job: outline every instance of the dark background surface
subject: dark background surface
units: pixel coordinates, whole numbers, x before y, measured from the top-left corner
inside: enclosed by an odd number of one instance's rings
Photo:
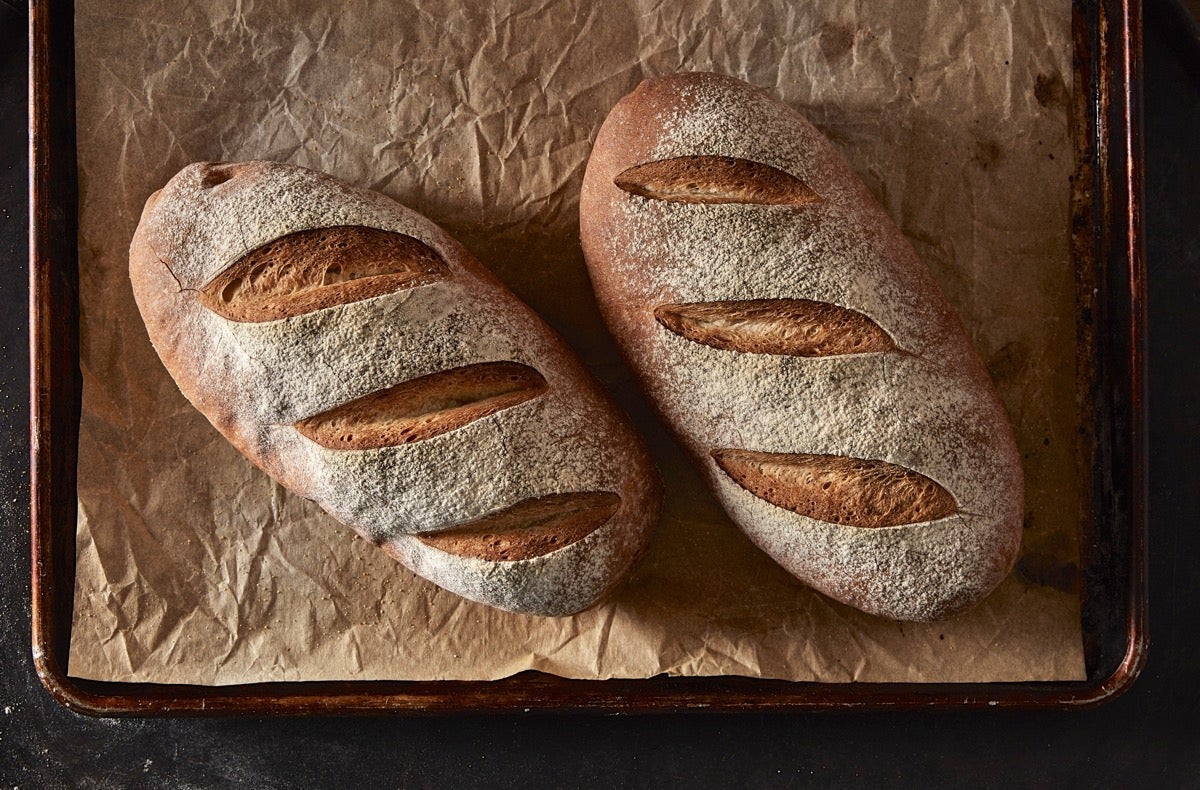
[[[679,784],[728,787],[820,784],[824,786],[964,784],[975,786],[1200,787],[1200,465],[1200,367],[1195,350],[1200,289],[1200,30],[1177,4],[1146,0],[1144,80],[1150,348],[1150,647],[1147,668],[1127,694],[1098,708],[1072,711],[957,711],[898,713],[723,714],[611,717],[544,715],[280,719],[93,719],[73,714],[50,699],[33,673],[30,644],[28,476],[26,14],[3,0],[0,11],[0,350],[0,787],[103,787],[531,785],[612,786]]]

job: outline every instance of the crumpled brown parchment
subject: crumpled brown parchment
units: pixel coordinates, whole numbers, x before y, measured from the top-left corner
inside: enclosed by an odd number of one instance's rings
[[[371,3],[76,0],[76,43],[80,203],[81,359],[85,391],[80,438],[78,556],[69,674],[94,679],[203,684],[329,679],[491,679],[531,668],[581,678],[730,674],[819,681],[959,681],[1079,679],[1084,676],[1076,576],[1080,503],[1075,447],[1074,281],[1067,247],[1071,57],[1069,2],[902,3],[608,0]],[[682,70],[713,70],[746,79],[800,109],[837,144],[932,267],[988,364],[1013,419],[1027,472],[1027,528],[1019,569],[983,605],[942,623],[902,625],[873,618],[813,594],[777,567],[734,528],[639,394],[598,317],[577,244],[577,193],[592,138],[609,109],[644,76]],[[317,168],[391,196],[441,223],[559,330],[635,420],[665,475],[667,505],[649,554],[617,597],[576,617],[556,620],[506,614],[464,601],[417,578],[306,501],[285,491],[244,461],[183,399],[152,351],[134,305],[126,273],[128,244],[145,198],[192,160],[274,159]]]

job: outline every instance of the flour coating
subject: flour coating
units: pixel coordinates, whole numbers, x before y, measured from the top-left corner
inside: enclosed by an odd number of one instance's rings
[[[915,252],[829,142],[801,116],[764,93],[736,80],[709,74],[686,74],[646,81],[614,109],[602,128],[587,170],[581,201],[581,236],[602,311],[660,411],[695,455],[729,514],[755,543],[801,580],[839,600],[883,616],[916,620],[934,619],[983,598],[1008,574],[1019,546],[1023,507],[1021,467],[1007,417],[963,328]],[[886,461],[922,473],[950,491],[958,504],[958,514],[927,523],[881,528],[860,528],[817,521],[766,503],[732,481],[709,455],[720,448],[838,455]],[[660,304],[790,298],[827,302],[863,313],[889,334],[898,351],[824,357],[741,353],[692,342],[659,326],[652,312]],[[797,206],[671,203],[630,194],[612,184],[616,175],[644,162],[703,155],[737,157],[770,165],[797,177],[818,195],[815,201]]]
[[[436,583],[484,603],[515,611],[559,615],[581,610],[615,584],[644,550],[658,507],[657,475],[635,434],[555,334],[436,225],[385,197],[310,170],[269,162],[189,165],[148,202],[131,249],[131,279],[151,340],[185,396],[244,454],[282,484],[317,504]],[[240,324],[209,311],[196,293],[250,250],[293,232],[344,224],[407,234],[429,246],[448,264],[450,277],[412,288],[274,321]],[[424,441],[372,450],[331,450],[303,437],[292,424],[365,395],[423,375],[475,363],[512,360],[539,370],[549,386],[543,395]],[[492,562],[445,553],[409,537],[472,521],[533,496],[603,490],[622,497],[618,511],[605,525],[582,540],[545,555],[517,562]]]

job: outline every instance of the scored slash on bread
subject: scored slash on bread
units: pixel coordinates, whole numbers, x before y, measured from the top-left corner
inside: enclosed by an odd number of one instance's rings
[[[950,493],[932,480],[912,470],[880,461],[829,455],[767,453],[734,449],[712,451],[714,460],[733,480],[760,498],[777,506],[821,521],[867,528],[882,528],[937,520],[954,514],[958,507]]]
[[[540,373],[526,365],[512,362],[491,362],[476,364],[430,374],[372,393],[296,423],[296,429],[311,440],[329,449],[352,450],[374,449],[426,440],[535,397],[546,391],[548,385]]]
[[[419,541],[446,552],[493,561],[515,561],[543,555],[579,541],[593,532],[616,512],[621,498],[609,492],[587,492],[546,496],[527,500],[477,521],[440,532],[418,535]]]
[[[1010,571],[1019,548],[1023,511],[1022,472],[1010,426],[981,362],[927,268],[831,144],[798,113],[745,82],[714,74],[694,73],[649,79],[617,104],[604,122],[586,168],[580,203],[581,240],[602,315],[658,408],[695,457],[730,516],[754,543],[803,582],[844,603],[892,619],[930,620],[964,609],[990,593]]]
[[[804,299],[736,300],[677,305],[660,305],[654,309],[655,318],[666,328],[693,342],[731,351],[802,356],[823,356],[894,351],[896,345],[881,327],[865,315],[840,306]]]
[[[130,277],[150,339],[184,395],[247,457],[279,482],[318,505],[424,577],[457,594],[510,611],[546,615],[569,615],[594,603],[623,579],[646,548],[661,496],[656,473],[632,429],[557,336],[460,246],[431,222],[385,197],[307,169],[269,162],[199,163],[185,168],[148,201],[131,246]]]
[[[670,159],[653,161],[631,167],[614,178],[614,184],[627,192],[652,199],[689,203],[737,203],[775,205],[802,205],[818,199],[815,193],[798,178],[769,165],[735,157],[711,156],[684,156]]]
[[[410,236],[364,227],[344,226],[295,232],[250,251],[200,290],[199,301],[221,316],[235,321],[262,322],[291,317],[334,305],[357,301],[424,284],[446,275],[446,265],[432,249]]]

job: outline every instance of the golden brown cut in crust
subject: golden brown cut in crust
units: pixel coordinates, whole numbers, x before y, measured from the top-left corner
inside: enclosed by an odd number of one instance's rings
[[[250,251],[203,288],[198,295],[202,305],[233,321],[258,322],[292,317],[320,309],[425,284],[446,275],[445,265],[433,250],[410,236],[355,225],[330,228],[319,228],[296,232]]]
[[[731,517],[756,544],[802,581],[840,601],[881,616],[921,621],[942,617],[982,599],[1009,573],[1019,548],[1023,508],[1022,471],[1007,417],[959,321],[911,247],[829,142],[800,115],[758,89],[729,77],[695,72],[647,80],[613,109],[600,131],[585,174],[580,207],[582,244],[603,315],[657,407],[690,449]]]
[[[557,336],[530,310],[432,222],[377,193],[358,189],[316,171],[270,162],[194,164],[184,169],[148,201],[131,246],[130,277],[150,339],[184,395],[248,458],[283,485],[318,504],[417,573],[455,593],[505,610],[542,615],[567,615],[591,605],[622,580],[645,549],[661,498],[656,472],[633,430]]]
[[[761,299],[757,300],[709,302],[683,305],[660,305],[654,309],[655,318],[666,328],[692,341],[722,349],[753,353],[768,353],[801,356],[830,356],[844,354],[892,351],[896,347],[886,332],[863,314],[839,306],[803,299]]]
[[[531,367],[512,362],[490,362],[476,364],[430,374],[372,393],[296,423],[297,431],[313,441],[329,449],[352,450],[375,449],[426,440],[540,395],[548,389],[545,379]]]
[[[474,522],[446,531],[424,534],[418,537],[424,543],[450,553],[496,561],[515,561],[543,555],[579,540],[592,532],[611,517],[621,504],[618,496],[609,492],[588,492],[584,493],[553,495],[526,500],[512,507]]]

